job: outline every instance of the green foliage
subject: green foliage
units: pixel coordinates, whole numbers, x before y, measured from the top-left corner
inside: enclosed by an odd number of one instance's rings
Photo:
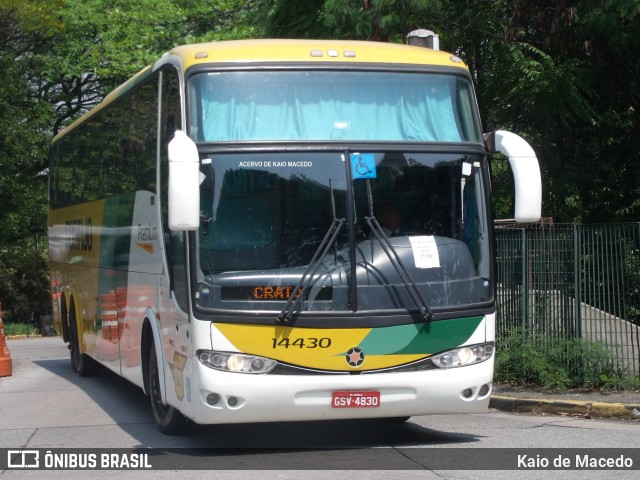
[[[546,390],[562,391],[571,388],[594,388],[611,389],[637,387],[637,381],[617,368],[613,354],[600,342],[593,342],[587,339],[570,337],[552,338],[520,328],[516,328],[507,332],[497,343],[495,370],[495,377],[497,381],[540,387]]]
[[[276,38],[319,38],[326,37],[326,29],[322,22],[322,6],[325,0],[308,0],[304,2],[296,1],[287,2],[281,1],[266,1],[256,16],[256,21],[260,26],[265,37]]]
[[[0,297],[9,319],[26,320],[47,310],[50,304],[46,260],[46,246],[42,245],[46,230],[46,212],[47,152],[52,136],[98,102],[113,88],[177,44],[201,41],[244,37],[252,34],[254,28],[246,18],[257,8],[258,0],[0,0],[0,136],[0,288]]]
[[[263,28],[266,36],[296,38],[338,38],[397,42],[402,43],[407,33],[417,28],[426,28],[423,19],[441,17],[444,2],[438,0],[312,0],[304,3],[294,0],[273,0],[266,2],[260,13],[259,22]]]
[[[624,285],[624,293],[627,298],[632,300],[625,305],[624,318],[640,326],[640,248],[630,243],[624,244],[624,274],[626,278]]]
[[[41,237],[30,241],[19,242],[13,247],[4,246],[0,252],[0,301],[2,301],[3,319],[10,322],[34,322],[50,308],[49,281],[46,246],[45,238]]]
[[[34,323],[4,323],[5,336],[34,336],[39,335],[39,331],[37,325]]]
[[[103,80],[112,80],[119,83],[152,62],[165,51],[179,44],[231,38],[235,26],[231,23],[241,18],[240,13],[251,6],[252,2],[239,2],[220,0],[211,0],[196,2],[179,2],[168,0],[67,0],[57,14],[65,28],[56,39],[53,52],[48,53],[43,57],[56,59],[57,74],[80,77],[91,73]],[[234,34],[242,36],[252,31],[247,24],[244,28],[237,28]]]
[[[42,74],[52,86],[50,102],[57,105],[59,114],[53,129],[55,134],[65,125],[96,104],[111,90],[175,46],[186,43],[242,38],[249,36],[254,32],[246,17],[256,9],[257,0],[208,0],[199,2],[166,0],[66,0],[63,7],[56,12],[63,27],[53,39],[51,49],[37,54],[42,70]]]
[[[417,27],[413,27],[421,23],[423,18],[430,18],[437,14],[440,4],[438,0],[405,1],[391,0],[373,0],[369,1],[353,0],[325,0],[323,10],[326,27],[332,32],[332,36],[339,38],[346,38],[370,40],[403,42],[405,34]]]
[[[0,0],[0,113],[0,206],[0,256],[15,255],[14,247],[24,241],[32,241],[34,236],[43,235],[46,216],[46,178],[41,173],[46,165],[46,150],[50,137],[50,127],[55,114],[54,107],[43,98],[38,89],[40,81],[32,53],[47,42],[48,32],[54,31],[58,26],[46,7],[48,2],[40,0],[22,1]],[[4,297],[0,289],[0,300],[6,303],[8,298]],[[4,264],[0,259],[0,269],[4,270]]]
[[[303,4],[294,0],[269,0],[260,19],[271,36],[347,38],[401,42],[412,29],[427,28],[440,34],[441,47],[458,55],[465,60],[477,85],[478,102],[486,130],[509,129],[526,138],[537,152],[543,172],[543,215],[561,222],[583,221],[588,222],[637,221],[640,214],[640,114],[640,63],[632,61],[640,50],[640,0],[603,1],[597,0],[546,0],[505,2],[488,0],[476,4],[451,0],[314,0]],[[496,189],[496,212],[509,216],[511,179],[498,168],[493,184]]]

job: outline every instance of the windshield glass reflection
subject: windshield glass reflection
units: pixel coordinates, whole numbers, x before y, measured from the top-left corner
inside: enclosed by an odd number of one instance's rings
[[[381,152],[350,154],[355,224],[347,225],[347,180],[344,153],[326,152],[322,153],[259,153],[211,155],[202,164],[201,207],[202,224],[198,234],[198,307],[210,309],[274,311],[280,313],[291,307],[298,311],[353,311],[349,301],[349,286],[356,281],[358,310],[419,310],[421,303],[434,310],[477,304],[491,300],[489,250],[485,221],[485,197],[480,175],[480,158],[472,155]],[[354,249],[350,250],[350,233],[355,233]]]

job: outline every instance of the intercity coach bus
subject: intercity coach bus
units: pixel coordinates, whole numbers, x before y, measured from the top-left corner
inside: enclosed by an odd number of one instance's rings
[[[541,217],[540,169],[532,148],[517,135],[499,130],[483,136],[470,73],[460,58],[433,47],[351,41],[248,40],[178,46],[108,95],[101,103],[54,138],[50,155],[49,236],[54,325],[69,346],[72,368],[83,377],[100,364],[144,389],[161,432],[176,433],[187,420],[203,424],[370,418],[405,419],[415,415],[483,412],[491,393],[495,350],[495,272],[488,160],[495,151],[508,156],[514,175],[516,220],[530,222]]]

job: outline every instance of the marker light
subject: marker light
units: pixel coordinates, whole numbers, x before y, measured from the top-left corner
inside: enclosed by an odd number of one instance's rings
[[[270,372],[278,363],[274,360],[257,356],[234,353],[230,353],[202,350],[197,351],[197,359],[204,365],[210,368],[223,371],[239,373],[261,374]]]
[[[438,367],[444,369],[460,367],[480,363],[485,361],[491,358],[493,354],[494,348],[492,343],[487,343],[475,345],[467,346],[444,352],[431,357],[431,361]]]

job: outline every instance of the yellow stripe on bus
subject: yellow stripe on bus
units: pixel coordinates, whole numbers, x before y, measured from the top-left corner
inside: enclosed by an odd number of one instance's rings
[[[240,352],[267,357],[292,365],[321,370],[351,371],[381,369],[409,363],[424,358],[429,355],[421,354],[379,355],[365,355],[365,361],[356,367],[350,366],[346,359],[346,352],[353,347],[357,347],[370,332],[372,328],[336,329],[316,329],[276,326],[253,326],[222,323],[216,323],[215,326]]]
[[[185,70],[194,65],[213,63],[253,64],[261,62],[276,62],[280,64],[288,62],[334,62],[357,63],[404,64],[457,67],[466,69],[465,65],[456,57],[446,52],[419,47],[413,47],[400,44],[387,44],[359,41],[323,40],[300,40],[268,39],[266,40],[243,40],[186,45],[175,48],[169,54],[181,57]]]

